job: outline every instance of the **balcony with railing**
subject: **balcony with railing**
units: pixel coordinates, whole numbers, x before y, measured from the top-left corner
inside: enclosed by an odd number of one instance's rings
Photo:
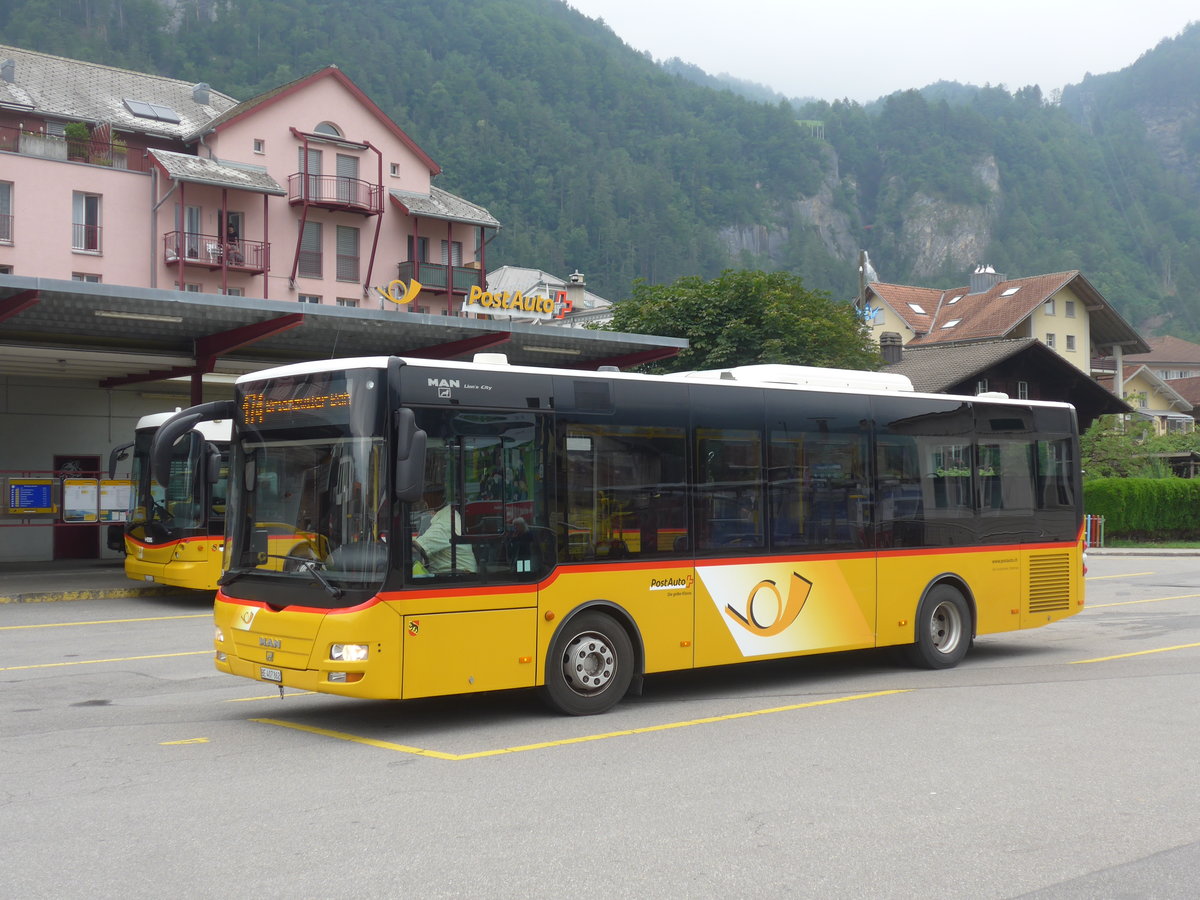
[[[132,150],[121,142],[73,139],[47,134],[26,132],[12,126],[0,126],[0,150],[55,160],[80,162],[117,169],[143,172],[148,171],[148,163],[144,153],[139,149]]]
[[[102,253],[102,227],[97,225],[74,223],[72,227],[72,250],[93,253]]]
[[[383,208],[383,186],[356,178],[296,173],[288,177],[288,198],[291,205],[308,205],[329,210],[359,213],[365,215],[380,215]]]
[[[169,265],[177,265],[182,257],[185,266],[195,266],[211,270],[226,268],[230,271],[260,274],[269,270],[270,243],[245,239],[230,241],[215,235],[175,230],[163,235],[164,261]]]
[[[424,290],[438,292],[446,292],[449,288],[452,275],[452,294],[467,294],[472,286],[483,287],[485,283],[484,274],[480,268],[413,261],[406,261],[398,264],[398,278],[403,281],[415,279],[420,282]]]

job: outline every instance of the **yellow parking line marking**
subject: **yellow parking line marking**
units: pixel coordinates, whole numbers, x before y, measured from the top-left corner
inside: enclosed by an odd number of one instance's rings
[[[282,698],[277,694],[252,697],[230,698],[223,702],[246,702],[264,700],[277,700]],[[311,691],[300,691],[297,690],[284,693],[283,699],[315,694],[317,692]]]
[[[94,625],[117,624],[159,621],[166,621],[178,619],[211,618],[213,613],[134,618],[56,623],[46,623],[19,625],[0,626],[0,631],[43,628],[83,626]]]
[[[193,744],[208,743],[210,739],[206,738],[192,738],[190,739],[186,739],[160,742],[160,746],[172,746]]]
[[[1191,599],[1200,597],[1200,594],[1188,594],[1138,600],[1120,601],[1103,604],[1087,604],[1086,609],[1095,609],[1126,605],[1130,605],[1182,599]]]
[[[1092,663],[1122,659],[1146,655],[1200,647],[1200,643],[1187,644],[1121,654],[1105,657],[1090,659],[1072,661],[1068,664],[1079,664]]]
[[[1151,571],[1143,572],[1118,574],[1103,576],[1086,576],[1087,581],[1117,578],[1138,577],[1142,577],[1156,574]]]
[[[450,761],[458,761],[551,748],[638,734],[643,734],[810,708],[910,692],[903,689],[896,689],[745,712],[715,716],[664,724],[512,747],[461,754],[448,753],[368,738],[337,731],[270,718],[254,718],[253,722],[273,725],[383,749]]]
[[[212,654],[211,650],[148,655],[117,658],[86,660],[79,660],[51,663],[16,666],[0,667],[0,672],[37,669],[71,666],[105,663],[110,663],[189,656],[205,654]]]

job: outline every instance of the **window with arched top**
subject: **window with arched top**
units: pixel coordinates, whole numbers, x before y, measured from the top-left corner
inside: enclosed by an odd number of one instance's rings
[[[334,124],[326,121],[319,124],[314,128],[314,133],[328,135],[336,137],[343,137],[341,130]]]

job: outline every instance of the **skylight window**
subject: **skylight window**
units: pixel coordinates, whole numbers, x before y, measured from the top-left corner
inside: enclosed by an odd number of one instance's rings
[[[1022,288],[1018,287],[1013,287],[1006,290],[1002,292],[1001,297],[1006,297],[1014,295]]]
[[[906,304],[915,312],[923,315],[927,312],[918,304],[909,302],[911,303]]]
[[[956,303],[961,300],[964,295],[956,295],[949,300],[947,305],[952,305]]]
[[[179,114],[170,107],[149,103],[143,101],[126,98],[123,101],[128,110],[136,117],[178,125],[181,121]]]
[[[944,324],[942,326],[943,329],[948,329],[954,327],[961,322],[961,318],[953,319],[948,321]]]

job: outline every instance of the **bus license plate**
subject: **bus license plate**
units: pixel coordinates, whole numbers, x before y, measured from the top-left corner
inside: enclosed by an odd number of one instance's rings
[[[261,679],[277,683],[282,683],[282,674],[281,670],[276,668],[260,667],[260,675]]]

